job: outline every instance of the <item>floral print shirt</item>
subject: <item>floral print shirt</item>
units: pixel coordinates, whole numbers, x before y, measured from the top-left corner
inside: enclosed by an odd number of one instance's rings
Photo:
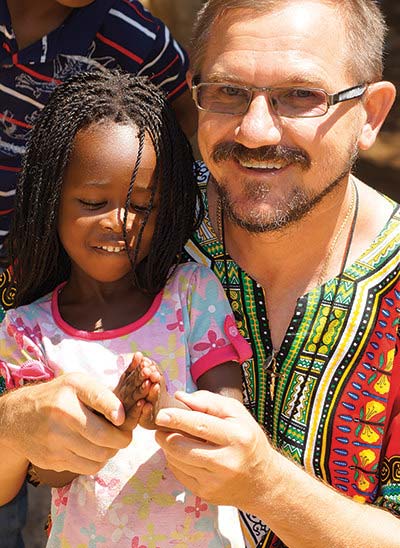
[[[91,374],[110,388],[114,388],[130,361],[134,352],[139,350],[156,361],[163,371],[170,394],[177,390],[194,391],[197,378],[209,369],[227,361],[241,362],[250,357],[250,348],[238,332],[222,287],[210,269],[194,264],[183,264],[176,269],[163,291],[156,296],[148,312],[136,322],[115,330],[100,332],[79,331],[63,321],[58,308],[59,289],[29,305],[8,311],[0,329],[0,374],[7,389],[18,387],[28,381],[45,380],[68,372],[81,371]],[[225,534],[220,530],[218,517],[221,510],[196,497],[181,485],[168,470],[163,453],[155,440],[154,432],[137,426],[130,445],[115,456],[94,476],[80,476],[67,486],[52,490],[52,527],[47,547],[161,548],[174,546],[193,548],[243,546],[240,527],[236,527],[236,513],[224,513]]]

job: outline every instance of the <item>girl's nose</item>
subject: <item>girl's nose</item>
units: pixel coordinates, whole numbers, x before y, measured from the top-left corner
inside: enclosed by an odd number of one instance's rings
[[[121,233],[122,232],[124,215],[124,209],[120,208],[113,208],[104,214],[100,220],[100,226],[105,230]]]

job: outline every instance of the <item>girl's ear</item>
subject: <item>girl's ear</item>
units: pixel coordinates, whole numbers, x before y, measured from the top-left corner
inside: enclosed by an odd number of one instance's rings
[[[388,113],[394,102],[396,94],[396,90],[394,86],[391,82],[381,81],[376,83],[370,84],[366,93],[363,104],[366,115],[358,141],[358,145],[361,150],[368,150],[374,143],[381,127]]]

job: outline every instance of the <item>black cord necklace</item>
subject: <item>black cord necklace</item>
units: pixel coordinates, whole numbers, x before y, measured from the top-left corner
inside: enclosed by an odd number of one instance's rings
[[[280,441],[277,446],[281,446],[295,415],[306,385],[316,360],[320,346],[329,327],[333,310],[343,277],[349,255],[357,221],[359,204],[359,196],[357,187],[354,181],[350,180],[353,186],[354,196],[354,212],[351,225],[347,239],[340,270],[332,299],[329,308],[326,321],[317,341],[315,345],[315,350],[309,363],[298,389],[296,397],[283,432],[278,438]],[[227,295],[229,301],[232,306],[231,291],[227,261],[227,256],[225,238],[225,228],[223,206],[221,199],[218,197],[217,208],[217,226],[223,249],[223,258]],[[278,353],[274,351],[265,360],[262,366],[264,370],[270,377],[270,400],[273,405],[274,402],[275,389],[276,381],[282,376],[277,370],[278,363],[276,357]],[[244,385],[248,402],[251,402],[246,381]],[[339,230],[341,232],[344,226],[343,222]],[[260,417],[256,416],[258,422],[260,422]],[[349,216],[348,212],[345,219]]]

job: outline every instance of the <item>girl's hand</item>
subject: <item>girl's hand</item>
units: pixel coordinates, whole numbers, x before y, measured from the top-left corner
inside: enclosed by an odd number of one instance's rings
[[[120,428],[123,430],[132,431],[139,423],[142,427],[151,429],[155,428],[153,417],[153,405],[158,384],[161,380],[162,374],[155,363],[140,352],[135,352],[132,359],[131,363],[122,375],[117,386],[113,392],[121,401],[124,407],[126,418],[124,423]]]

